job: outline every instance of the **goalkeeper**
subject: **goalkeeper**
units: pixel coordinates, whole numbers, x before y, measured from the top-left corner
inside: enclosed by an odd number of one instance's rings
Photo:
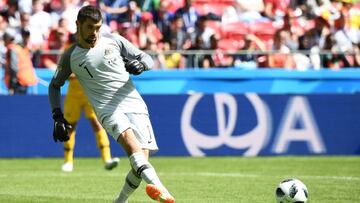
[[[85,116],[89,121],[96,137],[97,145],[98,148],[105,166],[104,166],[106,170],[111,170],[118,165],[119,159],[117,158],[111,159],[109,140],[106,132],[98,121],[96,117],[95,113],[82,89],[80,84],[73,73],[69,78],[69,84],[67,94],[64,101],[64,117],[69,123],[72,127],[69,132],[70,139],[66,142],[64,142],[64,163],[61,169],[65,172],[69,172],[73,171],[73,157],[75,142],[76,125],[80,118],[83,111]]]
[[[76,75],[96,114],[99,121],[106,130],[122,147],[128,156],[131,168],[126,176],[123,187],[115,201],[117,203],[127,203],[130,196],[139,186],[143,179],[146,183],[146,192],[149,197],[159,202],[168,203],[174,203],[175,199],[163,185],[154,168],[148,160],[150,153],[158,150],[146,104],[137,90],[129,74],[138,75],[153,67],[154,63],[150,56],[136,47],[123,37],[116,34],[100,33],[102,23],[102,12],[94,6],[84,6],[79,10],[76,23],[77,24],[76,43],[64,52],[49,86],[49,99],[52,110],[54,122],[54,131],[53,136],[55,140],[65,141],[69,139],[68,134],[69,126],[61,111],[61,88],[72,72]]]

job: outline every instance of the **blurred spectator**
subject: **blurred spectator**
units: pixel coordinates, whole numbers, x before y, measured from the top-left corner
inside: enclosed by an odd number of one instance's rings
[[[359,32],[358,30],[351,30],[344,25],[346,25],[345,16],[342,12],[337,20],[335,20],[334,25],[334,36],[336,43],[335,45],[338,50],[342,52],[352,52],[353,44],[354,43],[355,44],[359,42],[358,38]],[[354,34],[351,33],[355,32],[354,33]]]
[[[15,35],[15,30],[11,29],[7,29],[3,37],[5,45],[7,49],[6,55],[5,78],[4,76],[5,83],[9,91],[9,94],[26,94],[28,86],[31,86],[37,84],[37,79],[34,68],[32,64],[29,50],[18,45],[13,42]],[[23,32],[23,36],[25,43],[30,38],[30,32]]]
[[[32,3],[32,13],[30,17],[29,27],[31,36],[30,35],[30,40],[35,49],[41,49],[41,47],[45,40],[47,40],[51,25],[51,19],[50,14],[44,11],[44,5],[42,0],[33,0]]]
[[[311,41],[316,42],[317,42],[319,48],[322,49],[324,46],[325,41],[325,37],[330,33],[330,25],[324,18],[319,16],[314,19],[315,24],[313,28],[312,28],[305,32],[311,32],[308,35],[312,37]]]
[[[19,11],[22,13],[32,13],[32,0],[18,0]]]
[[[189,34],[181,28],[183,28],[183,20],[181,16],[175,15],[171,22],[170,29],[168,33],[165,33],[164,38],[164,51],[166,52],[171,51],[171,53],[166,53],[162,56],[160,56],[159,61],[162,62],[162,67],[164,67],[168,69],[175,69],[173,68],[181,69],[185,68],[186,62],[185,56],[184,56],[180,53],[176,51],[178,50],[182,50],[190,48],[191,44],[191,40]]]
[[[100,8],[102,12],[104,12],[105,17],[104,22],[105,20],[106,24],[110,24],[111,21],[115,21],[118,22],[121,14],[125,13],[127,10],[128,0],[99,0],[98,3]]]
[[[166,0],[169,1],[169,6],[168,8],[169,12],[174,13],[179,9],[183,7],[184,7],[185,3],[185,1],[183,0]]]
[[[30,27],[30,17],[31,17],[29,13],[22,12],[20,15],[20,28],[25,28],[29,29]]]
[[[206,16],[200,16],[197,21],[196,26],[195,36],[201,36],[203,41],[203,49],[209,49],[210,47],[210,38],[215,32],[213,29],[208,26],[208,17]],[[194,36],[191,37],[194,39]],[[193,39],[192,41],[194,41]]]
[[[183,17],[184,27],[186,31],[190,34],[194,33],[195,29],[199,14],[198,13],[195,8],[191,4],[191,0],[182,0],[184,1],[184,5],[183,7],[176,10],[175,14]]]
[[[163,37],[161,33],[154,23],[153,22],[153,17],[151,13],[149,12],[143,12],[141,16],[141,18],[139,26],[137,31],[138,37],[138,41],[139,48],[144,50],[149,49],[150,49],[150,46],[155,45],[156,47],[160,41]]]
[[[58,22],[58,24],[56,28],[60,28],[64,29],[68,32],[70,32],[68,29],[68,24],[69,24],[68,20],[64,18],[60,18]],[[72,34],[74,34],[73,32]]]
[[[30,14],[26,13],[20,13],[20,23],[18,27],[14,28],[16,31],[16,35],[14,41],[15,43],[19,43],[19,42],[23,41],[22,35],[21,34],[22,30],[29,30],[29,28]],[[32,48],[30,43],[26,46],[29,46],[29,50],[30,49]]]
[[[277,30],[274,36],[274,40],[273,51],[275,51],[275,53],[270,54],[269,57],[269,66],[272,68],[283,68],[290,69],[294,68],[294,63],[289,47],[287,47],[286,42],[287,41],[288,41],[290,37],[290,33],[287,31],[283,29],[278,29],[280,30]]]
[[[311,29],[299,38],[299,50],[308,52],[306,53],[296,53],[295,55],[296,69],[301,70],[306,70],[312,68],[317,70],[320,69],[321,65],[319,51],[320,53],[319,42],[319,38],[317,35],[316,29]]]
[[[346,67],[350,67],[350,64],[343,53],[339,52],[337,45],[336,47],[336,42],[335,38],[333,34],[330,34],[326,36],[325,41],[324,50],[330,52],[326,54],[324,54],[321,56],[322,60],[322,65],[324,68],[337,69],[343,68]]]
[[[298,48],[298,37],[303,34],[303,30],[296,24],[296,18],[292,12],[288,11],[283,18],[283,25],[282,29],[287,31],[290,35],[289,39],[285,42],[288,47],[292,50],[297,50]]]
[[[203,64],[203,68],[220,67],[228,67],[232,65],[233,63],[233,58],[230,56],[225,55],[223,51],[219,49],[218,44],[220,37],[218,34],[214,34],[210,36],[210,49],[208,49],[214,52],[210,55],[205,55]]]
[[[44,43],[45,49],[49,47],[53,47],[55,50],[57,46],[59,49],[59,46],[54,45],[57,44],[59,40],[58,36],[59,32],[64,33],[66,37],[64,38],[69,39],[69,37],[72,33],[67,29],[68,27],[68,20],[64,18],[60,18],[57,24],[50,31],[47,43]],[[67,42],[66,40],[65,43]]]
[[[168,69],[181,69],[185,68],[185,66],[186,62],[184,57],[183,57],[181,53],[175,51],[175,52],[170,53],[166,53],[164,56],[164,60],[165,64],[164,67],[166,67]],[[167,44],[164,47],[164,51],[169,51],[171,50],[171,46],[170,48]]]
[[[284,17],[283,18],[283,25],[282,29],[287,31],[288,32],[290,37],[285,42],[286,46],[292,51],[295,51],[299,49],[299,44],[300,42],[299,37],[304,35],[304,29],[300,26],[298,18],[293,10],[288,9]],[[306,55],[297,52],[292,54],[292,58],[293,58],[295,64],[295,68],[298,70],[306,70],[310,68],[311,66],[311,62],[309,56],[310,55]],[[311,47],[307,50],[310,51]],[[301,12],[300,10],[297,11]]]
[[[303,17],[307,19],[311,19],[315,17],[316,15],[314,9],[318,7],[319,6],[318,2],[320,1],[318,0],[291,0],[290,3],[289,8],[294,11],[294,14],[298,17]]]
[[[354,60],[354,64],[353,66],[357,68],[360,68],[360,43],[358,44],[356,44],[358,45],[354,47],[354,55],[353,53]]]
[[[183,18],[181,16],[175,15],[176,16],[172,19],[169,32],[164,34],[164,42],[169,44],[172,50],[185,50],[190,48],[191,46],[191,40],[190,36],[187,32],[182,29],[184,24],[183,22]]]
[[[76,20],[77,14],[82,5],[81,4],[77,4],[77,2],[72,0],[61,0],[61,7],[57,8],[57,9],[52,11],[51,13],[52,27],[55,28],[58,26],[58,23],[60,19],[65,19],[67,23],[66,28],[67,30],[73,34],[76,32]]]
[[[303,70],[311,68],[320,69],[324,58],[319,56],[325,45],[325,37],[332,33],[335,41],[333,50],[342,51],[351,67],[357,65],[359,57],[356,53],[360,39],[360,8],[351,0],[232,0],[221,1],[221,5],[231,5],[224,10],[221,23],[211,23],[209,16],[219,18],[211,13],[199,16],[191,0],[52,0],[6,0],[0,11],[0,38],[6,27],[16,27],[17,34],[14,42],[21,42],[20,30],[27,28],[31,31],[31,41],[28,46],[33,50],[33,63],[36,67],[40,65],[37,55],[44,49],[53,49],[51,44],[55,42],[55,31],[58,27],[65,28],[72,33],[76,32],[75,15],[83,4],[98,4],[106,16],[100,32],[117,32],[142,49],[150,50],[161,68],[171,67],[176,68],[185,67],[183,61],[186,61],[186,67],[205,67],[212,59],[214,66],[224,66],[228,63],[218,65],[213,57],[204,61],[204,56],[183,54],[179,50],[211,50],[211,36],[215,34],[222,34],[221,47],[225,52],[231,49],[223,46],[228,42],[233,41],[233,50],[238,50],[246,35],[245,43],[240,50],[264,50],[257,45],[265,43],[268,50],[273,43],[275,29],[281,28],[277,45],[273,46],[274,54],[270,54],[266,61],[262,55],[241,54],[235,55],[233,66],[241,66],[257,64],[258,67],[264,67],[263,62],[269,62],[266,66],[280,67],[281,65]],[[225,34],[228,22],[235,22],[244,23],[244,29],[236,29]],[[49,19],[46,11],[50,12],[52,21],[50,28],[48,24]],[[163,50],[171,50],[171,54],[161,54]],[[260,38],[260,40],[254,39],[248,32]],[[265,23],[271,23],[271,27],[265,27]],[[62,18],[61,25],[56,22]],[[200,6],[200,0],[195,4]],[[152,15],[147,12],[140,11],[151,11]],[[270,19],[277,22],[269,22]],[[221,56],[220,50],[217,55]],[[288,53],[292,54],[285,58]]]
[[[290,8],[296,12],[298,16],[302,16],[306,18],[307,19],[311,19],[317,17],[319,13],[318,14],[319,7],[322,1],[323,0],[291,0],[290,3]]]
[[[6,52],[6,48],[4,44],[3,37],[3,36],[8,25],[7,22],[4,17],[0,15],[0,65],[1,63],[0,69],[1,67],[2,69],[5,64]]]
[[[186,67],[191,68],[200,68],[204,67],[204,55],[200,53],[198,54],[194,53],[186,56]],[[195,52],[199,52],[202,49],[203,45],[203,40],[201,36],[197,36],[194,43],[191,46],[188,50]]]
[[[137,4],[142,11],[147,11],[151,12],[152,8],[157,6],[160,2],[159,1],[161,0],[135,0]]]
[[[322,17],[324,19],[329,22],[339,17],[340,14],[338,9],[332,4],[331,0],[319,0],[319,2],[318,7],[314,9],[315,11],[315,15],[318,16]]]
[[[263,15],[271,20],[281,20],[289,6],[290,0],[264,0],[264,10]]]
[[[173,18],[174,14],[168,11],[169,4],[170,4],[169,0],[162,0],[160,3],[159,8],[155,10],[154,10],[153,14],[154,18],[154,22],[162,34],[164,35],[169,32],[171,20]]]
[[[69,39],[70,33],[65,29],[60,27],[55,29],[50,33],[51,37],[47,45],[43,50],[46,51],[56,50],[60,52],[63,52],[69,45]],[[43,54],[41,60],[42,58],[42,62],[40,66],[40,67],[44,67],[48,69],[55,70],[56,70],[58,61],[59,61],[59,54]]]
[[[131,24],[131,27],[138,27],[139,25],[141,15],[141,11],[136,2],[132,0],[128,3],[126,12],[120,15],[119,23],[128,22]]]
[[[233,65],[235,67],[243,68],[252,69],[257,67],[257,61],[258,55],[252,54],[253,51],[266,51],[266,45],[256,36],[252,34],[245,35],[244,46],[239,50],[243,52],[234,56],[234,60]]]
[[[125,38],[137,46],[138,46],[138,37],[136,33],[136,28],[132,27],[131,26],[130,22],[123,22],[118,24],[118,33]]]
[[[61,9],[62,5],[62,1],[61,3],[62,0],[52,0],[51,3],[45,6],[45,10],[49,12],[50,13],[55,12],[59,10],[63,10]]]
[[[149,54],[152,58],[154,62],[154,69],[166,69],[168,68],[166,62],[165,54],[163,49],[166,49],[164,45],[164,48],[162,49],[160,49],[156,46],[151,46],[149,52],[150,50]]]
[[[264,4],[263,0],[251,0],[253,1],[245,0],[236,0],[236,5],[237,5],[239,10],[243,13],[248,12],[255,12],[260,13],[264,11]]]
[[[24,48],[23,49],[27,50],[27,51],[31,52],[30,35],[30,31],[25,27],[26,28],[22,28],[20,29],[21,39],[22,39],[19,43],[20,46]]]
[[[2,36],[4,34],[5,30],[8,26],[8,24],[6,20],[3,16],[0,15],[0,36]]]
[[[307,54],[300,52],[296,52],[292,54],[293,60],[294,58],[295,65],[295,69],[298,70],[308,70],[312,68],[313,68],[313,66],[311,62],[310,55],[311,54],[305,53]],[[301,50],[309,52],[310,50],[311,49],[306,50],[305,48],[304,50],[303,44],[301,44],[299,48],[299,50]],[[304,36],[304,38],[302,42],[299,41],[299,43],[307,43],[308,39],[307,40],[307,36]],[[314,56],[316,56],[316,53],[315,53],[311,55]],[[319,65],[318,63],[317,68]],[[300,38],[299,39],[300,41]]]
[[[236,0],[234,5],[226,7],[222,16],[222,22],[225,23],[238,22],[238,21],[251,23],[252,22],[261,20],[265,20],[261,15],[264,9],[264,4],[262,0],[254,0],[250,1],[246,0]]]
[[[351,29],[355,30],[359,30],[360,26],[360,7],[357,6],[357,7],[350,1],[352,0],[342,0],[342,6],[343,4],[342,11],[346,17],[346,23],[348,28]],[[357,4],[359,4],[358,2]]]
[[[239,20],[238,11],[237,11],[235,6],[227,6],[224,10],[224,11],[221,18],[221,22],[224,24],[228,23],[232,23],[239,22]]]
[[[18,1],[16,0],[8,0],[7,5],[7,9],[2,11],[0,15],[4,17],[7,20],[9,27],[15,28],[15,29],[19,27],[20,25],[20,13],[18,9]]]

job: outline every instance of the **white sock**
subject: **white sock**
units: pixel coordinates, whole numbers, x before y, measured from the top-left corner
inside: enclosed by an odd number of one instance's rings
[[[165,189],[156,173],[156,172],[152,166],[147,160],[142,152],[136,152],[129,156],[130,163],[133,169],[135,170],[137,174],[141,176],[141,177],[145,182],[149,184],[153,184],[157,186]]]
[[[120,192],[119,196],[116,201],[116,203],[126,203],[128,198],[137,188],[140,184],[142,180],[140,176],[139,178],[134,170],[130,170],[127,175],[126,178],[124,185],[121,192]]]

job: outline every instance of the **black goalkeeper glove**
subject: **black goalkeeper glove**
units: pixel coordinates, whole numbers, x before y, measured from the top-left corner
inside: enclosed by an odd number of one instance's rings
[[[126,71],[130,73],[130,74],[137,75],[141,74],[144,70],[145,72],[145,65],[141,62],[137,60],[130,60],[132,61],[127,61],[125,64]]]
[[[69,136],[69,131],[72,127],[65,119],[63,116],[63,113],[62,113],[60,108],[57,108],[53,110],[52,116],[54,120],[54,123],[53,138],[56,143],[57,141],[64,142],[68,141],[70,137]]]

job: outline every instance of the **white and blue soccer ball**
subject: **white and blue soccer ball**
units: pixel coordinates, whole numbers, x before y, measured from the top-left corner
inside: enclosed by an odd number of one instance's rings
[[[293,178],[289,178],[282,181],[280,183],[277,187],[275,193],[276,199],[278,203],[303,203],[307,202],[308,198],[308,190],[305,184],[301,181],[297,179]]]

